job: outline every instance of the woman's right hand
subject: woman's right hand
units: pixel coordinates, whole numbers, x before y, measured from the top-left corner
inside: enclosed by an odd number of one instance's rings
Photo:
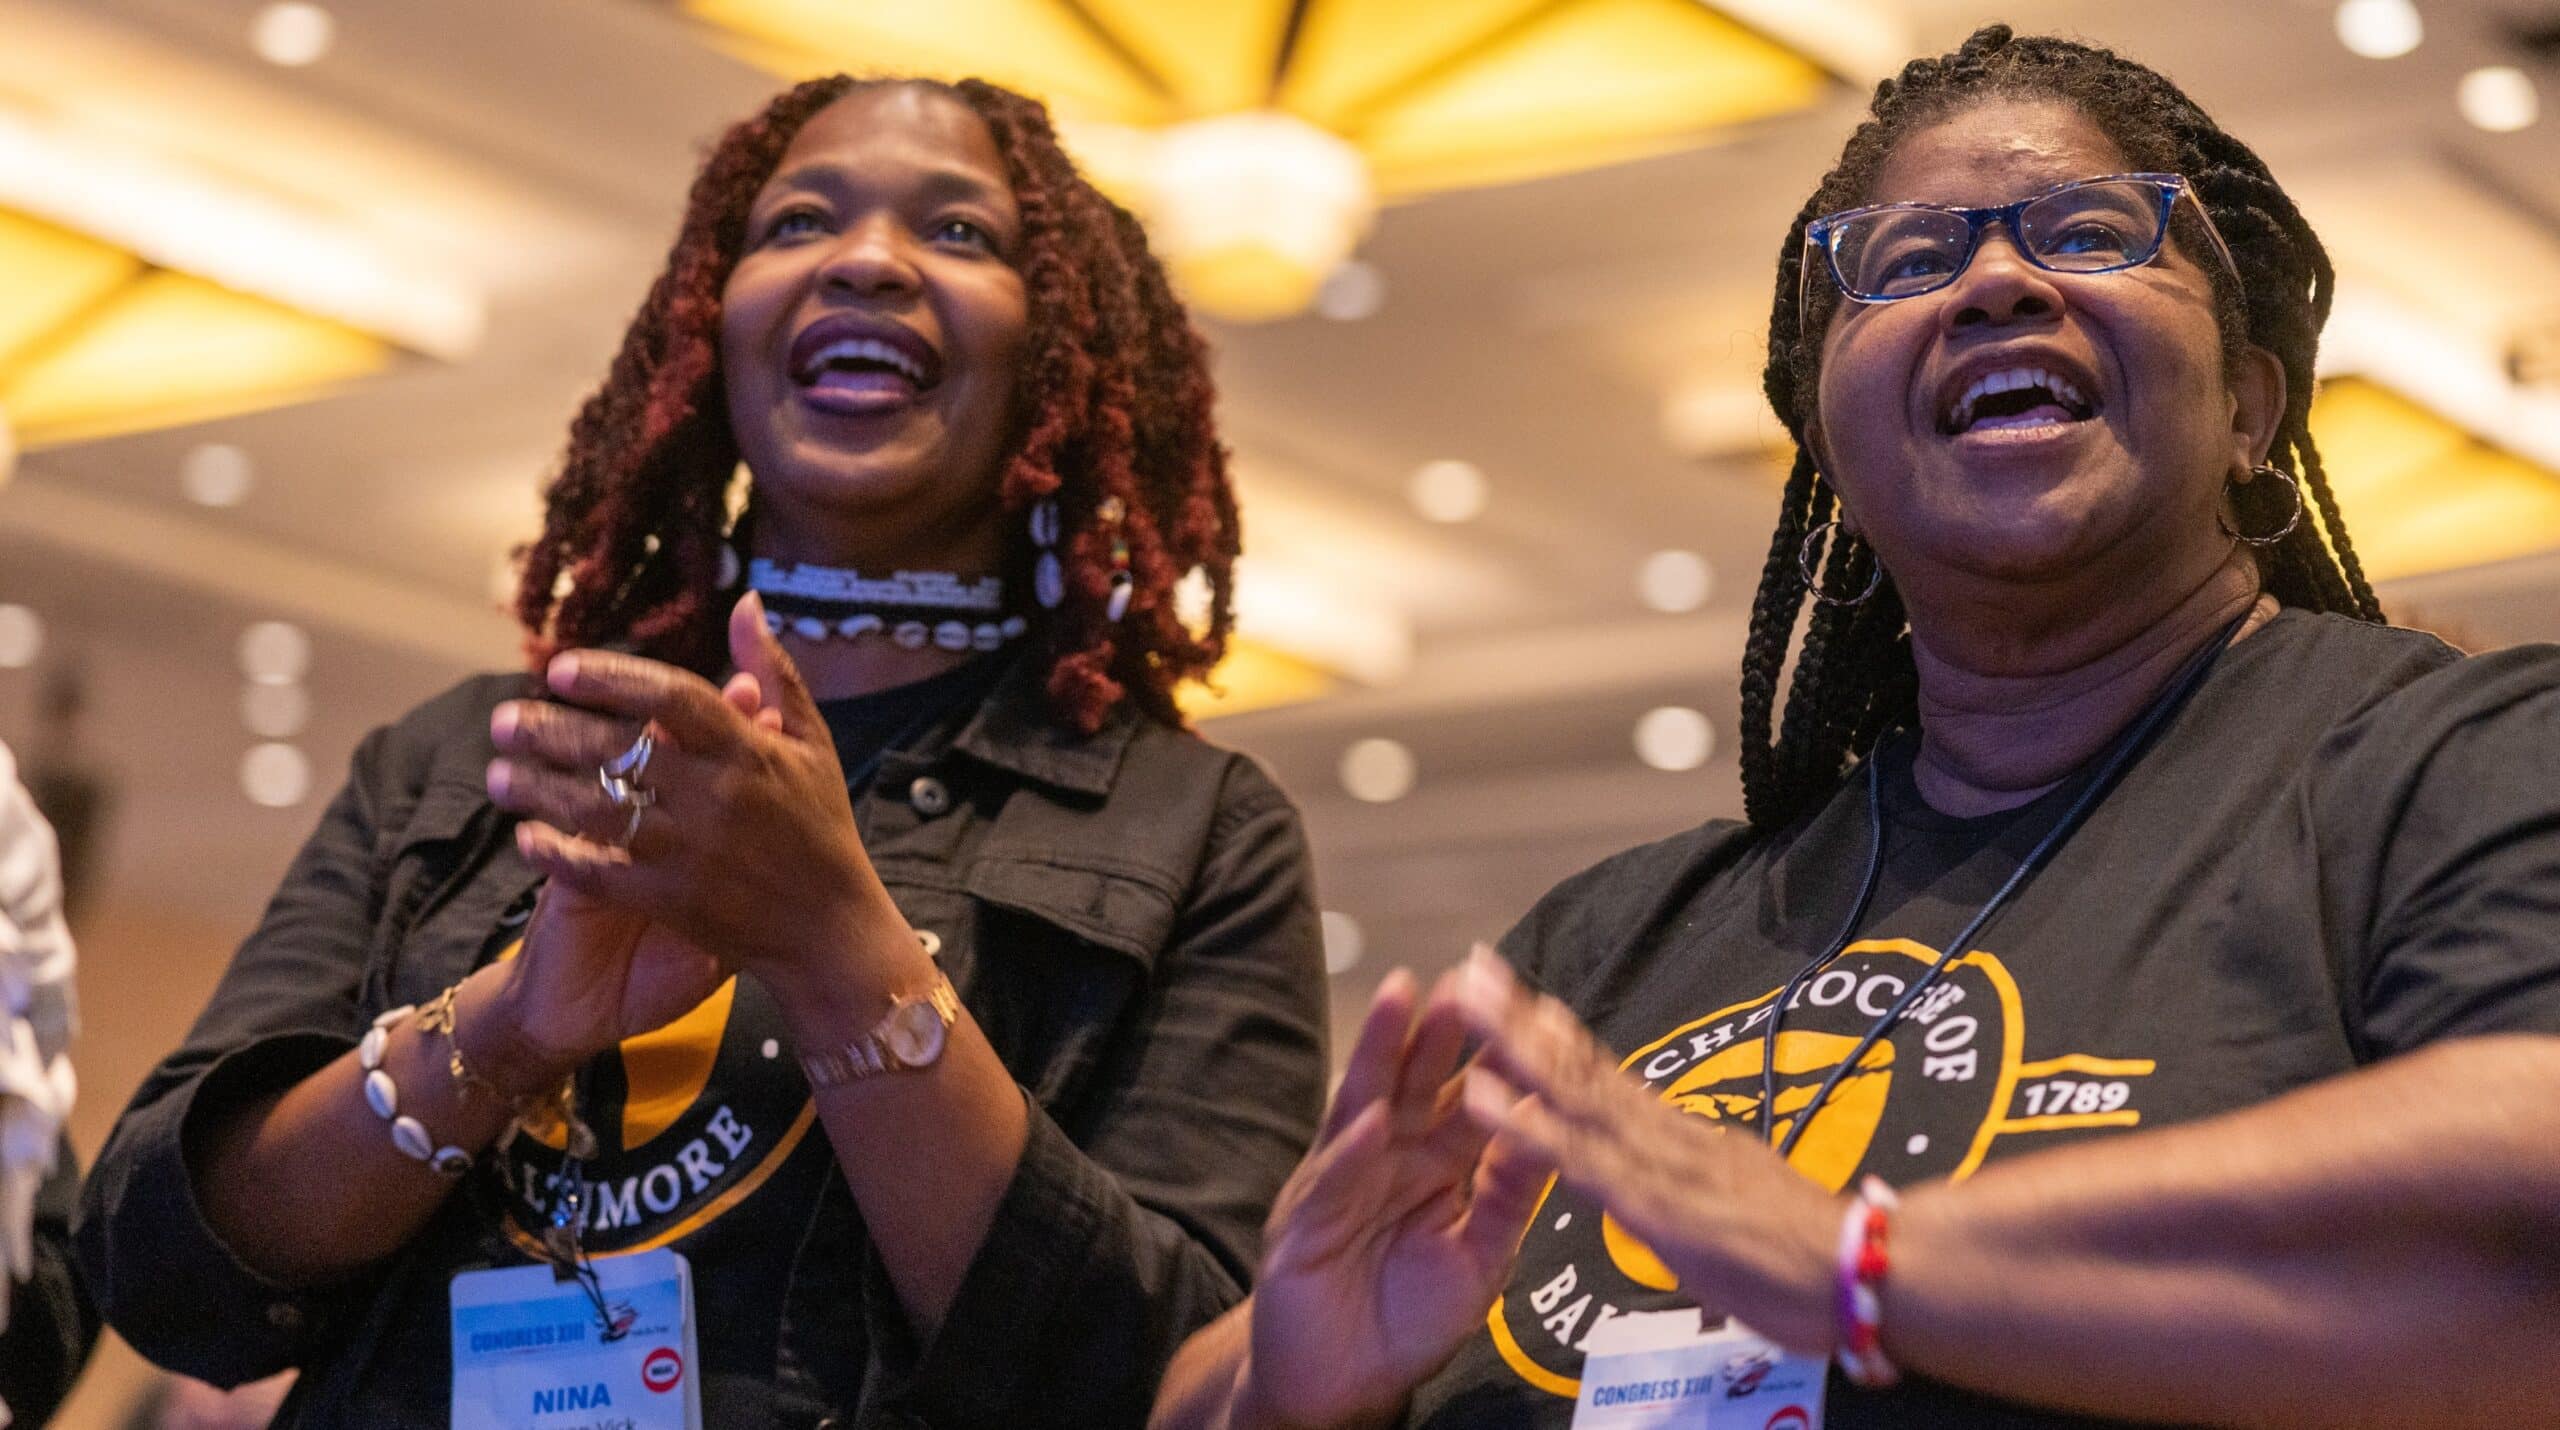
[[[663,1026],[700,1005],[734,972],[722,960],[659,924],[555,879],[544,886],[517,956],[482,970],[472,981],[489,984],[477,1010],[500,1030],[492,1040],[467,1036],[474,1045],[466,1057],[476,1071],[510,1095],[544,1093],[594,1057],[626,1039]],[[518,850],[529,859],[547,856],[573,862],[606,858],[604,843],[527,823],[517,825]],[[754,676],[734,674],[721,691],[721,700],[765,729],[780,721]],[[490,794],[503,806],[514,768],[504,759],[492,764]],[[495,719],[522,718],[510,710]]]
[[[659,925],[619,910],[557,882],[544,886],[518,955],[481,972],[492,984],[486,1002],[461,1019],[461,1034],[470,1044],[464,1055],[475,1071],[509,1095],[534,1095],[555,1087],[581,1065],[625,1039],[659,1028],[701,1005],[731,974],[721,961]],[[476,1036],[475,1022],[495,1026],[490,1036]]]
[[[1462,1113],[1460,1061],[1466,1035],[1447,979],[1417,1017],[1415,980],[1400,969],[1380,985],[1315,1148],[1282,1190],[1267,1226],[1263,1263],[1252,1298],[1250,1345],[1233,1404],[1233,1426],[1355,1426],[1393,1421],[1416,1386],[1443,1366],[1478,1326],[1507,1278],[1522,1234],[1551,1171],[1501,1137],[1489,1142]]]

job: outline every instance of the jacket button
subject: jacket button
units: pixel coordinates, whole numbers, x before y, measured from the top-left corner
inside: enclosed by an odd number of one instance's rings
[[[938,957],[942,946],[942,940],[938,933],[929,929],[918,929],[916,933],[920,945],[928,957]]]
[[[928,818],[935,817],[947,812],[951,806],[951,793],[942,781],[930,776],[922,776],[912,782],[908,790],[908,798],[911,805],[919,814]]]
[[[267,1321],[274,1328],[287,1331],[299,1330],[304,1322],[304,1316],[299,1307],[289,1302],[278,1301],[269,1304],[265,1311]]]

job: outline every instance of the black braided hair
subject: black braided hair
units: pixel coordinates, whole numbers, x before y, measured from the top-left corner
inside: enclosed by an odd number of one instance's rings
[[[1863,203],[1877,172],[1902,139],[1974,105],[2001,99],[2067,103],[2104,131],[2137,169],[2181,173],[2190,180],[2246,279],[2243,293],[2218,262],[2208,262],[2228,363],[2255,345],[2276,355],[2287,377],[2286,406],[2268,460],[2296,474],[2312,509],[2282,542],[2257,549],[2267,590],[2284,604],[2379,621],[2384,617],[2349,539],[2308,428],[2318,335],[2329,313],[2335,275],[2319,239],[2264,163],[2159,73],[2102,48],[1990,24],[1945,56],[1915,60],[1877,87],[1868,117],[1797,215],[1778,256],[1765,392],[1798,444],[1753,607],[1742,665],[1741,757],[1747,818],[1756,829],[1781,828],[1827,796],[1853,758],[1888,729],[1917,721],[1917,681],[1905,611],[1888,575],[1862,604],[1814,604],[1787,690],[1783,720],[1776,719],[1781,672],[1809,594],[1797,560],[1808,535],[1839,514],[1839,503],[1803,442],[1815,405],[1822,333],[1841,298],[1827,280],[1799,289],[1805,230],[1811,219]],[[1819,571],[1825,591],[1857,592],[1875,572],[1875,556],[1863,541],[1828,540]],[[2242,531],[2281,527],[2293,498],[2263,479],[2234,490]],[[2179,207],[2171,234],[2189,253],[2209,253],[2209,241],[2189,209]]]

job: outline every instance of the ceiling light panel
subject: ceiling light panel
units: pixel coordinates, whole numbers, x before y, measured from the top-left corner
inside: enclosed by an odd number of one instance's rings
[[[941,78],[978,77],[1036,94],[1069,114],[1126,123],[1156,123],[1177,117],[1177,107],[1122,47],[1064,5],[1048,0],[866,0],[858,6],[835,0],[685,0],[685,12],[747,42],[736,50],[752,62],[789,73],[913,74]]]
[[[89,310],[56,339],[39,340],[0,369],[0,401],[27,446],[49,445],[222,417],[309,398],[339,384],[383,371],[394,361],[393,349],[365,333],[184,274],[149,269]]]
[[[1720,127],[1804,109],[1822,97],[1830,80],[1817,65],[1691,0],[1587,0],[1543,12],[1537,20],[1348,117],[1346,128],[1372,160],[1381,192],[1395,194],[1527,179],[1684,147]]]
[[[1269,104],[1292,6],[1289,0],[1077,0],[1082,9],[1189,114],[1213,114]]]
[[[114,247],[58,227],[0,210],[0,273],[9,277],[0,287],[0,368],[15,365],[51,336],[59,333],[141,272],[143,265],[137,258]]]
[[[438,357],[459,358],[476,346],[486,318],[478,292],[400,259],[324,218],[203,170],[83,133],[0,112],[0,206],[109,243],[157,266],[187,273],[373,333]]]
[[[1552,0],[1440,0],[1432,4],[1380,3],[1376,0],[1310,0],[1278,96],[1280,104],[1317,122],[1346,128],[1364,113],[1388,103],[1396,92],[1445,67],[1451,57],[1481,52],[1553,8]]]
[[[2373,381],[2350,377],[2326,382],[2311,415],[2312,430],[2349,533],[2369,578],[2382,580],[2493,562],[2560,548],[2560,474],[2472,435],[2456,424]]]

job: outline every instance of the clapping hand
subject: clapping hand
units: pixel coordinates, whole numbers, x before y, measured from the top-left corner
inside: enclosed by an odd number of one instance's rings
[[[1315,1148],[1283,1189],[1268,1223],[1263,1267],[1255,1289],[1248,1368],[1239,1387],[1234,1423],[1340,1426],[1392,1418],[1416,1385],[1440,1368],[1479,1325],[1509,1274],[1521,1234],[1547,1182],[1548,1167],[1510,1138],[1486,1135],[1462,1111],[1460,1061],[1466,1034],[1448,979],[1417,1016],[1415,979],[1400,969],[1381,984]]]
[[[1757,1137],[1681,1112],[1624,1070],[1563,1003],[1522,986],[1499,960],[1479,949],[1454,976],[1455,1003],[1467,1031],[1484,1041],[1467,1089],[1467,1113],[1479,1134],[1506,1139],[1555,1167],[1560,1181],[1596,1202],[1672,1270],[1685,1294],[1800,1352],[1828,1352],[1835,1341],[1831,1280],[1842,1202],[1794,1170]]]

